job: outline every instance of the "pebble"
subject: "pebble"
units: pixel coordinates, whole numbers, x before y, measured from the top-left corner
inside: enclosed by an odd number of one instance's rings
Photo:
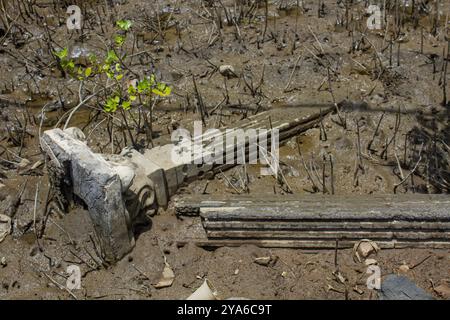
[[[223,65],[219,67],[219,71],[222,76],[229,78],[237,77],[234,67],[230,65]]]

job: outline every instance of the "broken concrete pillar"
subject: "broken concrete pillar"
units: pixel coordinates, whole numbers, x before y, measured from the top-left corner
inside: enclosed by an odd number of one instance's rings
[[[64,131],[55,129],[44,132],[41,141],[42,147],[52,161],[51,170],[56,177],[58,188],[65,190],[61,192],[66,199],[71,200],[73,193],[87,205],[93,224],[101,242],[101,247],[107,261],[118,261],[134,247],[133,222],[140,218],[144,213],[154,213],[158,207],[167,207],[170,198],[184,182],[197,176],[203,170],[196,165],[187,163],[177,164],[172,161],[171,156],[172,144],[147,150],[142,154],[132,149],[126,149],[119,155],[105,155],[95,154],[86,144],[78,139],[83,139],[84,135],[74,128],[70,128]]]
[[[93,224],[97,233],[105,260],[113,261],[120,259],[134,247],[134,238],[131,228],[130,217],[122,197],[122,182],[116,170],[101,156],[93,153],[85,143],[73,138],[73,136],[59,129],[45,131],[40,143],[53,162],[62,172],[61,178],[70,184],[69,188],[87,205]]]
[[[51,180],[57,191],[58,199],[64,204],[70,203],[74,195],[83,201],[87,206],[100,241],[106,260],[115,261],[121,258],[134,247],[133,223],[147,214],[156,212],[158,207],[167,207],[170,198],[183,185],[207,173],[219,172],[233,166],[239,162],[206,164],[202,153],[197,153],[196,149],[186,152],[189,157],[174,160],[173,154],[179,155],[180,144],[170,144],[153,148],[142,153],[132,149],[126,149],[119,155],[105,155],[95,154],[83,141],[85,137],[82,131],[76,128],[69,128],[64,131],[55,129],[44,132],[41,141],[42,148],[52,160],[49,164],[49,172]],[[227,133],[219,130],[194,136],[194,145],[213,147],[220,146],[220,150],[226,151],[227,161],[230,150],[232,160],[236,160],[235,149],[248,156],[257,152],[249,138],[245,138],[244,130],[265,130],[263,135],[258,133],[258,137],[269,137],[275,132],[280,132],[280,140],[285,141],[291,137],[310,128],[318,123],[324,115],[330,112],[333,108],[322,111],[313,109],[298,109],[294,118],[291,110],[286,110],[286,114],[279,112],[272,115],[266,112],[260,113],[234,124],[234,128],[241,130],[238,135],[242,135],[244,139],[233,139],[231,144],[225,144]],[[221,139],[210,142],[213,135]],[[223,152],[219,156],[224,157]]]

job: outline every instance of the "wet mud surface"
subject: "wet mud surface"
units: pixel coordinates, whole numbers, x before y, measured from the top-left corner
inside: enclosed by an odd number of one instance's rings
[[[99,257],[93,228],[87,211],[81,206],[62,210],[50,189],[45,160],[39,144],[39,136],[44,130],[64,126],[70,112],[84,98],[99,88],[95,81],[86,81],[81,88],[77,79],[63,76],[52,51],[66,47],[78,65],[86,65],[89,54],[104,55],[116,30],[114,23],[119,18],[133,21],[132,31],[125,44],[128,79],[153,74],[172,87],[172,94],[158,100],[151,115],[153,145],[170,144],[172,131],[180,127],[193,129],[193,121],[204,121],[205,128],[224,128],[250,115],[264,111],[276,112],[308,107],[319,111],[344,100],[365,102],[365,108],[340,108],[323,118],[319,125],[290,140],[279,149],[283,180],[260,175],[260,165],[237,166],[210,179],[202,179],[180,188],[178,196],[193,194],[220,194],[278,195],[281,202],[285,194],[332,194],[448,193],[450,185],[449,164],[450,138],[447,72],[450,3],[440,0],[437,11],[432,1],[414,11],[409,7],[389,11],[386,29],[367,30],[364,0],[346,6],[344,1],[311,1],[268,1],[267,9],[264,1],[206,1],[162,1],[113,0],[114,6],[105,6],[104,1],[75,1],[53,6],[50,1],[38,1],[30,7],[22,0],[17,7],[10,0],[3,0],[0,16],[0,213],[12,219],[11,233],[0,244],[0,299],[185,299],[207,278],[217,288],[220,298],[243,297],[254,299],[377,299],[377,291],[367,289],[367,265],[354,260],[353,250],[307,250],[265,249],[252,246],[206,250],[192,245],[178,246],[176,241],[192,221],[176,218],[172,205],[151,218],[148,224],[136,226],[136,248],[116,265],[106,265]],[[119,111],[113,114],[104,112],[105,98],[100,95],[86,102],[74,115],[67,125],[80,127],[87,137],[87,143],[95,152],[116,154],[131,144],[130,133],[139,146],[151,147],[140,117],[149,110],[136,106],[126,113],[127,128]],[[450,286],[450,251],[433,249],[386,249],[379,252],[370,256],[377,261],[383,276],[393,273],[403,274],[438,299],[450,298],[433,290],[440,285]],[[66,8],[71,4],[81,5],[85,19],[82,31],[67,31]],[[79,265],[82,273],[81,290],[66,290],[69,265]],[[176,276],[169,288],[154,288],[163,271],[166,261]],[[255,263],[255,257],[274,257],[274,263],[266,266]],[[224,76],[218,71],[223,64],[232,66],[235,74]]]

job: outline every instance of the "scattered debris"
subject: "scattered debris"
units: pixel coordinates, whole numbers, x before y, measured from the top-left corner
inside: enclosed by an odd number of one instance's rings
[[[276,256],[267,256],[265,257],[256,257],[254,260],[255,263],[264,266],[274,266],[278,260],[278,257]]]
[[[358,262],[362,262],[362,258],[366,258],[373,253],[375,253],[379,251],[380,250],[378,246],[375,242],[372,241],[367,239],[363,239],[354,245],[353,252],[354,260],[356,256],[356,258]]]
[[[186,300],[218,300],[218,294],[216,290],[212,285],[209,280],[205,279],[203,283],[194,293],[189,296]]]
[[[165,266],[163,270],[162,276],[158,283],[153,286],[157,289],[159,289],[169,287],[172,285],[175,278],[175,275],[169,264],[165,261]]]
[[[433,297],[422,289],[418,287],[410,280],[406,276],[387,275],[381,285],[379,296],[380,300],[433,300]]]
[[[338,282],[342,284],[346,284],[344,283],[348,280],[342,275],[342,273],[338,270],[332,272],[333,275],[337,281]]]
[[[444,283],[443,283],[436,287],[434,287],[434,291],[441,297],[445,299],[450,299],[450,288],[448,284]]]
[[[408,272],[410,269],[410,267],[408,265],[404,264],[402,264],[398,269],[399,272],[404,274]]]
[[[353,287],[353,291],[354,291],[360,295],[364,294],[364,291],[357,287],[359,286],[355,285],[354,289]]]
[[[229,78],[233,78],[237,77],[234,67],[230,65],[223,65],[219,67],[219,71],[222,76]]]

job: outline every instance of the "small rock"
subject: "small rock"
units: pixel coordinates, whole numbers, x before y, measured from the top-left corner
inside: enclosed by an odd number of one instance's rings
[[[0,260],[0,264],[2,267],[6,267],[7,265],[6,257],[2,257]]]
[[[354,289],[353,287],[353,291],[354,291],[360,295],[364,294],[364,291],[360,289],[359,289],[357,285],[355,285]]]
[[[169,287],[171,286],[175,278],[175,275],[169,264],[166,261],[165,266],[162,275],[162,276],[158,283],[153,285],[157,289],[159,289]]]
[[[355,255],[357,259],[360,263],[362,258],[366,258],[373,253],[375,253],[379,251],[380,250],[377,244],[374,242],[370,240],[364,239],[355,244],[354,248],[353,249],[354,257]]]
[[[410,269],[408,265],[404,264],[400,266],[398,270],[401,273],[407,273]]]
[[[219,71],[221,75],[228,78],[232,78],[237,77],[234,67],[230,65],[223,65],[219,67]]]
[[[267,266],[271,265],[271,266],[275,265],[278,259],[278,257],[274,256],[267,256],[265,257],[258,257],[254,259],[254,261],[255,263],[263,266]]]

